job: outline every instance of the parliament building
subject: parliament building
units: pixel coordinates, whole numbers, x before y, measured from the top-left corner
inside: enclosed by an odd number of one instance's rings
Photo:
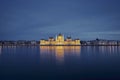
[[[65,46],[63,45],[67,46],[71,45],[72,46],[80,45],[80,40],[78,39],[72,40],[72,38],[71,37],[67,37],[65,40],[64,37],[62,34],[58,34],[55,39],[53,37],[49,37],[49,39],[47,40],[41,39],[40,41],[40,45],[45,46],[46,45],[47,46],[51,45],[49,46],[57,46],[62,45]]]

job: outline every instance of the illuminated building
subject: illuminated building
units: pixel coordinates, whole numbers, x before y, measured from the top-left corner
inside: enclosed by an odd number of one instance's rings
[[[71,37],[67,37],[67,39],[64,39],[64,36],[62,34],[58,34],[60,35],[57,35],[55,39],[53,37],[49,37],[49,39],[47,40],[43,40],[45,39],[40,40],[40,45],[56,45],[54,46],[61,45],[80,45],[80,40],[78,39],[72,40],[72,38]]]

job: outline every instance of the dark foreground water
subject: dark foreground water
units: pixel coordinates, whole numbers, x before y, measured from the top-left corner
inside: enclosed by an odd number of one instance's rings
[[[120,79],[120,46],[80,46],[82,47],[78,46],[5,46],[1,47],[0,45],[0,80],[87,80],[94,79],[98,80],[105,79],[114,79],[112,80]]]

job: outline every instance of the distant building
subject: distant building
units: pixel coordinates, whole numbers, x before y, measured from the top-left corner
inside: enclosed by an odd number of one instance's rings
[[[19,45],[25,45],[26,44],[26,40],[18,40],[17,43]]]
[[[118,45],[120,45],[120,41],[118,41]]]
[[[38,43],[34,40],[32,40],[31,43],[31,45],[36,45]]]
[[[109,40],[108,45],[118,45],[117,41],[110,41]]]
[[[60,35],[57,35],[55,39],[53,37],[49,37],[49,39],[47,40],[43,40],[45,39],[40,40],[40,45],[80,45],[80,40],[78,39],[72,40],[72,38],[71,37],[67,37],[67,39],[64,39],[64,36],[62,34],[58,34]]]

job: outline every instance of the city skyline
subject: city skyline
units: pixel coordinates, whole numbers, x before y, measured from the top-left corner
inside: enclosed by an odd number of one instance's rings
[[[120,4],[119,6],[120,2],[119,0],[19,0],[10,0],[12,1],[6,0],[0,0],[0,37],[1,35],[0,40],[39,40],[43,38],[47,40],[49,36],[56,36],[56,34],[62,33],[62,34],[70,36],[74,38],[78,38],[81,40],[93,40],[97,38],[103,39],[114,40],[120,40],[120,15],[120,8],[119,10]]]

